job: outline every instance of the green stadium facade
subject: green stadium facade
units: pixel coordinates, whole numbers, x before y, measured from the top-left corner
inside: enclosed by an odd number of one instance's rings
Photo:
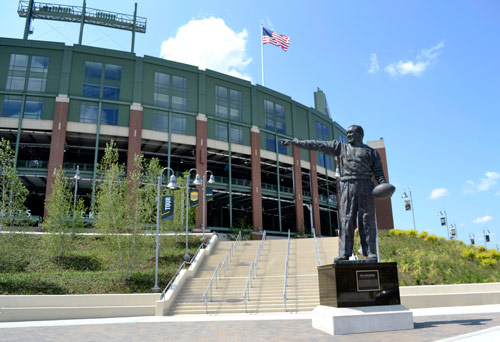
[[[130,171],[133,166],[134,155],[141,153],[148,159],[158,157],[162,165],[171,167],[178,174],[195,167],[202,176],[209,169],[215,177],[216,183],[213,187],[213,200],[207,203],[206,227],[213,230],[224,230],[248,221],[256,232],[264,229],[277,234],[304,229],[310,231],[311,221],[317,235],[335,236],[338,226],[335,169],[335,161],[331,156],[282,146],[278,140],[291,138],[324,140],[335,139],[345,141],[345,129],[330,118],[323,91],[315,91],[315,108],[308,107],[277,91],[217,72],[149,56],[140,57],[133,53],[78,45],[70,46],[53,42],[0,38],[0,136],[10,140],[16,151],[16,167],[19,176],[30,191],[27,206],[33,215],[43,217],[45,199],[50,193],[55,169],[62,167],[67,177],[74,177],[78,165],[82,178],[79,183],[78,196],[83,197],[91,209],[94,203],[95,181],[98,176],[96,166],[102,155],[107,142],[114,140],[118,147],[120,159]],[[393,228],[391,200],[376,204],[383,210],[386,223],[379,222],[379,228]],[[377,149],[381,154],[387,172],[384,141],[376,141]],[[197,228],[202,226],[202,207],[198,205]]]

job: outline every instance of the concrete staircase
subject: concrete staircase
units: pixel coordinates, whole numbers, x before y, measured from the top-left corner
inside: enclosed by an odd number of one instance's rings
[[[252,285],[249,289],[249,299],[246,304],[246,311],[243,296],[251,264],[255,259],[260,241],[240,241],[237,252],[232,257],[227,267],[226,274],[222,271],[215,287],[215,280],[212,287],[212,301],[209,301],[207,307],[203,304],[203,295],[213,274],[218,262],[222,262],[232,243],[231,241],[219,242],[212,253],[204,259],[195,276],[185,283],[167,315],[196,314],[243,313],[284,312],[310,311],[319,304],[318,280],[316,268],[318,264],[314,240],[315,239],[291,239],[290,244],[289,265],[287,283],[287,293],[286,310],[283,295],[287,243],[287,239],[270,239],[265,241],[261,253],[256,274],[252,279]],[[332,263],[334,258],[337,254],[337,238],[317,238],[320,258],[323,264]]]

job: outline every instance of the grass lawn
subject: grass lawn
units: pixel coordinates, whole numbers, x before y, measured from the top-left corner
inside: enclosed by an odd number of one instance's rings
[[[123,282],[116,238],[105,238],[101,236],[77,236],[70,243],[71,249],[64,258],[57,256],[58,248],[46,236],[22,234],[1,234],[0,239],[0,294],[87,294],[110,293],[150,293],[154,283],[155,251],[155,236],[140,236],[135,251],[134,270],[129,280]],[[415,231],[403,231],[395,229],[388,232],[382,232],[378,235],[382,262],[398,262],[399,285],[422,285],[500,282],[500,253],[496,250],[488,250],[481,246],[477,247],[468,246],[460,242],[447,241],[425,233],[419,234]],[[179,235],[177,242],[175,236],[164,236],[160,238],[159,285],[162,289],[169,281],[182,262],[185,251],[184,235]],[[198,237],[189,237],[190,256],[195,253],[201,242]],[[128,241],[122,240],[122,245]]]
[[[22,234],[1,234],[0,239],[0,294],[87,294],[110,293],[149,293],[154,285],[155,259],[155,236],[139,236],[136,246],[133,271],[129,280],[122,282],[122,275],[119,251],[117,247],[116,238],[97,236],[77,236],[70,242],[71,248],[63,259],[58,254],[58,245],[54,245],[46,236]],[[183,261],[183,257],[185,253],[185,235],[179,235],[177,243],[175,236],[161,236],[160,241],[160,251],[158,284],[162,288],[166,285]],[[201,239],[194,237],[189,237],[189,253],[192,257],[201,243]],[[122,245],[127,243],[126,238],[122,237]],[[125,252],[123,260],[127,260]]]

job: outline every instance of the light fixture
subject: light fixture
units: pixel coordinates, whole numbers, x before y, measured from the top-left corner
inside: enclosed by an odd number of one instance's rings
[[[198,186],[198,185],[202,185],[204,183],[202,183],[200,175],[197,173],[195,177],[195,179],[192,184]]]
[[[178,186],[177,181],[175,175],[172,174],[170,178],[170,182],[167,184],[167,188],[168,188],[172,190],[176,190],[180,189],[179,184]]]

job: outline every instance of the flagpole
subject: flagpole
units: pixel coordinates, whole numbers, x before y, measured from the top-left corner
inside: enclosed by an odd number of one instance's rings
[[[262,79],[262,86],[264,86],[264,65],[263,48],[263,24],[260,25],[261,38],[260,42],[261,48],[261,61]]]

